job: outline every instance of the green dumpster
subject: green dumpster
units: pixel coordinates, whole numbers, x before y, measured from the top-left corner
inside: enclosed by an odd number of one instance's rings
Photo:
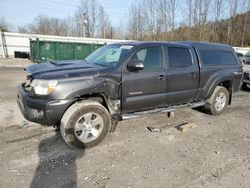
[[[91,53],[100,47],[104,45],[98,44],[80,43],[66,42],[48,41],[30,40],[30,50],[31,60],[34,62],[40,63],[45,62],[49,60],[78,60],[83,59],[89,55]]]

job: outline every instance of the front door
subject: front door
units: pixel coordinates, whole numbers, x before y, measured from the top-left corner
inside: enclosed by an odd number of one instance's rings
[[[142,61],[144,65],[144,70],[134,72],[128,71],[125,66],[122,75],[122,112],[125,113],[145,110],[152,109],[166,105],[166,83],[164,66],[163,49],[161,46],[150,46],[152,47],[147,47],[139,49],[132,57],[128,62],[134,60]]]

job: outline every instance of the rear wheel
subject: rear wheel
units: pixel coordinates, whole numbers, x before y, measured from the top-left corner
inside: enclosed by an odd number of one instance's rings
[[[109,127],[111,122],[109,113],[106,108],[99,103],[94,101],[87,100],[72,105],[65,113],[61,121],[60,128],[61,134],[65,142],[70,146],[78,148],[85,148],[92,147],[100,143],[108,133]]]
[[[219,115],[225,111],[228,105],[229,99],[229,94],[228,90],[224,87],[220,86],[217,86],[214,91],[210,98],[208,100],[206,104],[206,106],[209,111],[212,115]]]

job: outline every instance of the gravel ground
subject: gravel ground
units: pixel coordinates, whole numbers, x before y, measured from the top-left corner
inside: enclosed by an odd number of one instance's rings
[[[217,117],[206,114],[197,110],[187,109],[178,110],[172,118],[167,118],[167,114],[157,114],[137,119],[120,122],[114,134],[110,134],[99,146],[80,152],[72,151],[65,145],[60,136],[53,128],[45,128],[31,122],[23,127],[23,118],[19,111],[15,102],[17,85],[26,78],[22,70],[1,68],[0,73],[1,80],[0,87],[0,187],[76,187],[108,187],[112,188],[125,187],[191,187],[208,187],[221,188],[228,187],[237,188],[242,187],[249,188],[250,182],[250,124],[249,120],[250,108],[250,91],[240,91],[234,95],[232,104],[225,113]],[[183,133],[179,132],[175,127],[185,122],[194,122],[198,126]],[[151,132],[145,127],[152,126],[160,128],[162,132]]]
[[[0,58],[0,67],[25,67],[30,65],[33,64],[30,60],[26,59],[12,58],[8,59],[4,59]]]

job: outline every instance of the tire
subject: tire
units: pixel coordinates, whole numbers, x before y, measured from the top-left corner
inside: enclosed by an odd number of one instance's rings
[[[61,120],[60,129],[61,134],[65,142],[71,147],[80,149],[89,148],[97,145],[104,139],[108,132],[111,123],[111,119],[109,113],[105,107],[99,103],[94,101],[88,100],[76,103],[69,107],[68,109],[64,114]]]
[[[224,87],[220,86],[217,86],[214,91],[210,98],[207,100],[206,107],[208,110],[210,114],[215,115],[219,115],[223,113],[226,109],[228,105],[229,99],[229,94],[228,90]]]

